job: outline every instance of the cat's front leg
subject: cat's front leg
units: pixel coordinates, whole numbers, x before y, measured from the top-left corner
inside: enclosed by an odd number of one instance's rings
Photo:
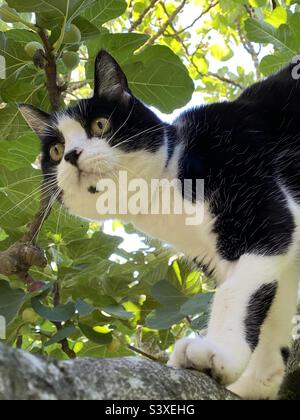
[[[224,385],[228,385],[234,382],[240,377],[247,366],[251,356],[251,349],[245,338],[245,320],[247,304],[252,291],[260,286],[254,285],[247,285],[246,279],[241,278],[242,267],[237,267],[233,269],[232,274],[217,291],[214,300],[210,320],[207,337],[187,338],[178,341],[175,346],[174,351],[169,361],[169,366],[176,368],[193,368],[209,374],[214,378]],[[246,264],[242,263],[237,264],[245,266],[245,273],[247,273]]]
[[[179,341],[170,360],[169,365],[177,368],[182,367],[192,367],[204,372],[208,372],[222,383],[227,385],[235,381],[235,386],[231,389],[244,398],[269,398],[274,396],[274,388],[269,396],[257,386],[256,391],[253,381],[244,381],[239,383],[238,380],[246,370],[252,355],[258,346],[262,329],[266,324],[269,314],[278,298],[279,283],[287,269],[285,257],[261,257],[248,255],[241,258],[230,276],[217,292],[214,303],[207,338],[187,339]],[[276,340],[274,330],[270,325],[265,327],[270,330],[268,338],[270,342],[266,358],[273,356],[275,361],[280,350],[278,346],[280,341],[280,346],[286,346],[290,332],[289,324],[285,322],[281,329],[285,331],[285,336]],[[285,319],[289,321],[295,308],[296,294],[295,286],[297,275],[291,268],[290,279],[293,283],[288,302],[289,310]],[[275,376],[279,366],[278,363],[270,364],[270,368]],[[281,359],[280,370],[281,377],[276,383],[276,394],[278,391],[278,384],[282,379],[282,357]],[[249,388],[253,393],[249,394]],[[278,313],[282,312],[280,307]]]

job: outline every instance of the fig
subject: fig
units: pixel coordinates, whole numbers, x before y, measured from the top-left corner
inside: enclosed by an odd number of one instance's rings
[[[73,24],[71,24],[69,28],[65,31],[64,38],[63,42],[66,44],[76,44],[80,43],[81,39],[81,33],[78,27]]]
[[[25,309],[22,314],[22,318],[24,322],[29,322],[27,323],[35,324],[37,321],[39,317],[33,309],[29,308],[27,309]]]
[[[25,50],[27,54],[30,58],[33,58],[38,50],[44,50],[43,46],[39,42],[33,41],[27,44],[26,43]]]
[[[71,52],[65,52],[63,55],[62,59],[65,65],[69,71],[71,71],[78,67],[80,60],[79,55],[75,52],[69,51]]]
[[[121,344],[119,340],[115,338],[114,338],[111,343],[107,346],[107,351],[111,353],[114,353],[118,351],[120,347]]]

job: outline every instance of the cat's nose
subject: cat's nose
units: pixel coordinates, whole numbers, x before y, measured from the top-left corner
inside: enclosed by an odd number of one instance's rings
[[[82,152],[82,150],[78,149],[74,149],[72,150],[66,154],[64,158],[66,162],[68,162],[73,165],[76,166],[77,166],[78,160]]]

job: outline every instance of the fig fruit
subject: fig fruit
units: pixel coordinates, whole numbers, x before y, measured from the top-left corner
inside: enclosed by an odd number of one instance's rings
[[[78,67],[80,60],[78,53],[70,51],[71,52],[65,52],[63,55],[62,59],[65,65],[69,71],[71,71]]]
[[[64,40],[62,41],[66,44],[76,44],[80,43],[81,39],[81,33],[78,27],[73,24],[71,24],[69,29],[66,30],[64,36]]]
[[[33,324],[35,324],[37,321],[39,317],[33,309],[29,308],[23,311],[22,316],[23,321]]]
[[[33,58],[38,50],[44,50],[43,46],[39,42],[33,41],[27,44],[26,43],[25,50],[27,54],[30,58]]]

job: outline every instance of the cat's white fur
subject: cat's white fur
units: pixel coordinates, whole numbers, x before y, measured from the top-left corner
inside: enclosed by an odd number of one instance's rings
[[[207,337],[193,339],[187,338],[178,342],[168,364],[176,369],[193,366],[201,370],[210,370],[212,374],[237,394],[244,398],[256,399],[261,398],[275,399],[286,368],[280,350],[291,345],[292,318],[296,312],[296,301],[298,281],[300,277],[299,250],[300,232],[300,209],[285,190],[297,227],[293,243],[287,255],[275,257],[244,255],[234,264],[219,258],[217,250],[217,239],[211,230],[214,220],[206,203],[196,203],[203,209],[204,219],[200,226],[188,226],[185,222],[186,215],[141,215],[133,217],[121,217],[125,222],[132,221],[141,231],[172,245],[192,258],[201,256],[204,263],[214,265],[218,288],[213,306]],[[128,170],[128,178],[143,178],[150,184],[152,177],[171,180],[177,177],[180,148],[179,145],[167,167],[167,141],[156,154],[143,151],[127,153],[107,145],[107,139],[87,139],[85,131],[79,123],[64,115],[58,122],[58,127],[66,140],[66,153],[77,147],[83,151],[78,162],[81,172],[69,163],[63,160],[58,167],[58,186],[64,191],[63,202],[71,213],[92,220],[102,219],[96,209],[97,194],[92,196],[87,189],[92,185],[96,185],[100,177],[110,177],[115,181],[119,170]],[[252,355],[245,337],[245,323],[246,313],[250,298],[263,285],[272,283],[278,281],[278,289],[276,299],[262,327],[258,346]],[[158,193],[151,200],[160,199]]]

